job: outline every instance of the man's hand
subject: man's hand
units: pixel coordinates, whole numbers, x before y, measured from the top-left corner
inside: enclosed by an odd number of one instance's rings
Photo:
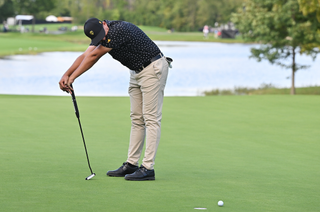
[[[69,77],[67,83],[66,84],[67,90],[68,88],[68,93],[71,93],[72,95],[73,87],[72,89],[71,85],[74,81],[75,79],[71,77]]]
[[[59,85],[61,90],[66,92],[69,93],[73,90],[72,89],[70,85],[74,80],[68,84],[70,80],[69,76],[65,75],[64,74],[59,82]]]

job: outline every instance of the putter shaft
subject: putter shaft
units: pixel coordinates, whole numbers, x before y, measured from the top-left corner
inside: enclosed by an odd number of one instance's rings
[[[91,173],[92,174],[85,179],[88,180],[95,176],[95,173],[93,173],[90,163],[88,154],[86,145],[84,136],[80,120],[80,115],[79,110],[77,104],[75,95],[74,90],[73,91],[71,94],[74,107],[75,110],[75,114],[78,120],[79,125],[81,133],[84,146],[87,160],[87,162]],[[72,84],[71,86],[72,90],[73,88]]]

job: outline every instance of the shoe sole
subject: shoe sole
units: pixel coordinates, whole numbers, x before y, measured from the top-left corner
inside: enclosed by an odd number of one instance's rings
[[[125,175],[111,175],[107,174],[107,176],[112,177],[125,177]]]
[[[128,178],[125,178],[125,180],[134,181],[142,181],[151,180],[155,180],[155,177],[147,177],[145,178],[130,178],[132,179]]]
[[[131,173],[127,173],[123,175],[113,174],[108,174],[108,173],[105,175],[112,177],[125,177],[125,175],[135,173],[133,172]]]

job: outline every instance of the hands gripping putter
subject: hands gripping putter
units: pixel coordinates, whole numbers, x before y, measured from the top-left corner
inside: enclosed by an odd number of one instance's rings
[[[79,124],[82,137],[85,150],[86,155],[89,168],[91,172],[91,176],[90,174],[86,179],[85,177],[85,180],[89,180],[95,176],[97,174],[93,173],[93,172],[91,168],[88,154],[83,133],[80,120],[80,116],[76,100],[74,91],[74,89],[71,94],[74,107],[76,116],[78,118],[78,122]],[[72,84],[71,87],[73,89]]]

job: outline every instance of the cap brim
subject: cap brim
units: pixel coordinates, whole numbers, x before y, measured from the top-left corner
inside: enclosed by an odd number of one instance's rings
[[[102,28],[99,33],[95,38],[91,40],[91,44],[96,45],[94,46],[98,45],[98,44],[105,36],[105,30]]]

